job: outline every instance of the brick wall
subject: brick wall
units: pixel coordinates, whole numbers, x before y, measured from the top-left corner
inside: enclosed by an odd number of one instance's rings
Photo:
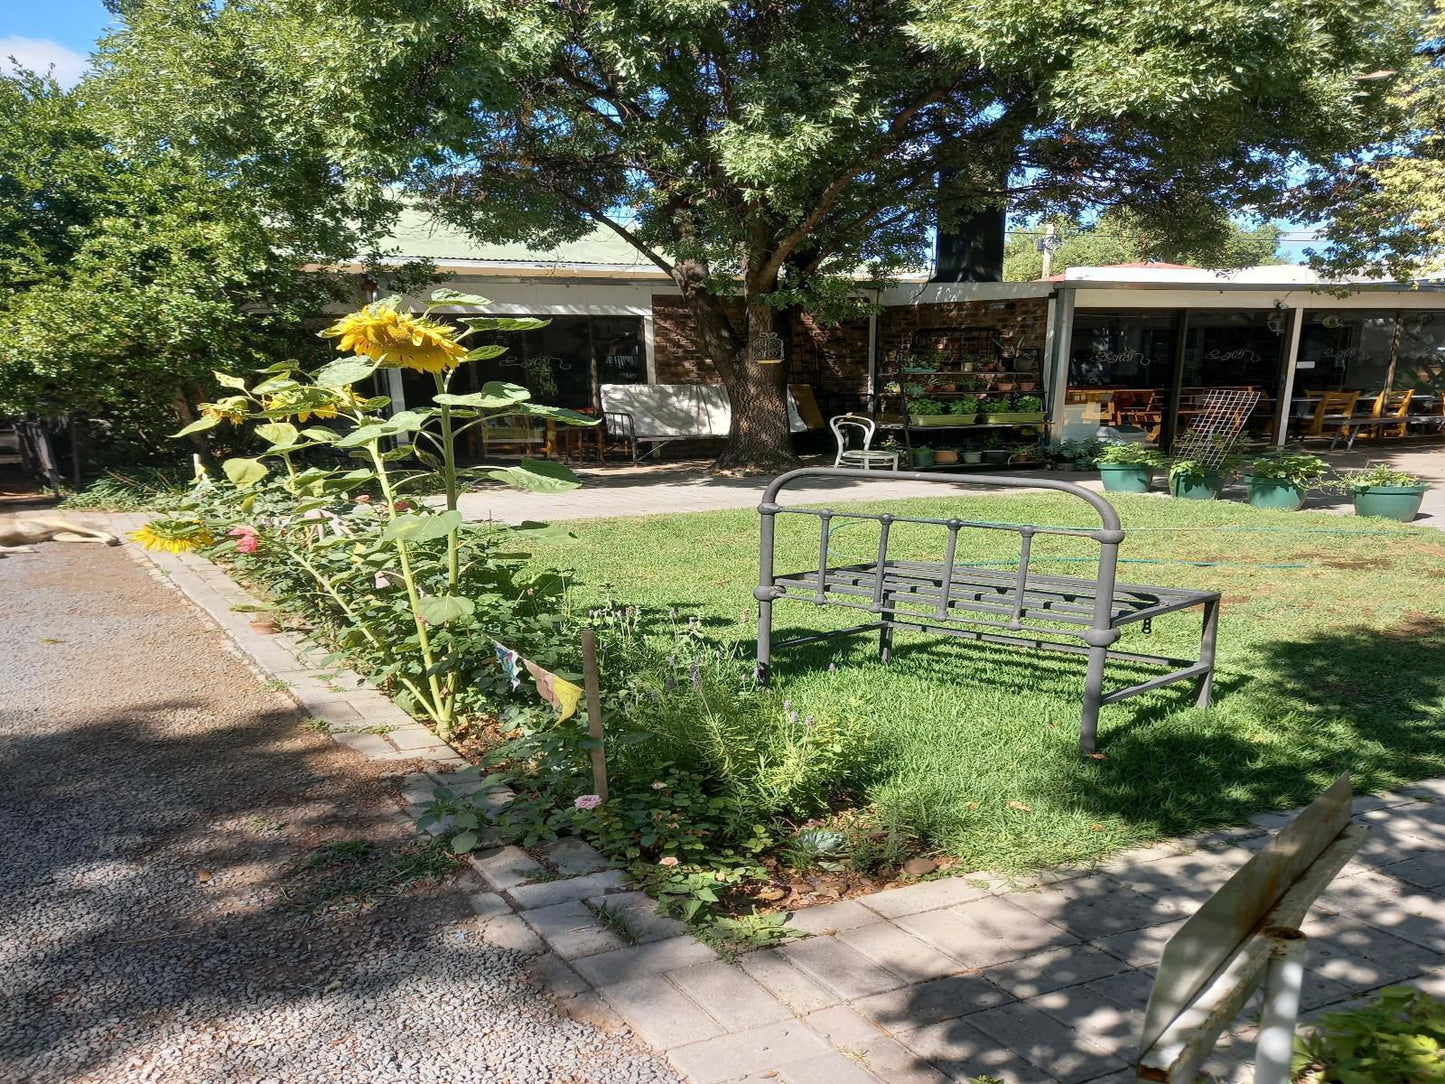
[[[1046,298],[1020,298],[1008,301],[944,303],[884,308],[878,319],[880,370],[893,366],[917,329],[936,327],[995,328],[1005,347],[1042,349],[1048,319]],[[806,316],[795,326],[792,341],[793,381],[812,384],[818,391],[859,392],[866,386],[868,362],[868,321],[863,319],[825,327]],[[718,383],[717,374],[698,346],[695,330],[681,298],[665,295],[653,295],[654,345],[658,383]],[[921,342],[914,347],[927,352],[929,345]]]

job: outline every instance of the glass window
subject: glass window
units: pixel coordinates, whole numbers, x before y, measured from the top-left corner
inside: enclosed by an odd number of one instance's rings
[[[1369,393],[1384,389],[1388,381],[1396,331],[1396,313],[1382,311],[1310,311],[1305,314],[1296,369],[1295,391],[1359,391]]]
[[[1171,311],[1085,311],[1076,311],[1070,344],[1069,386],[1111,388],[1166,388],[1171,381],[1178,333],[1178,313]]]
[[[1445,392],[1445,311],[1405,311],[1400,314],[1400,340],[1393,389],[1438,393]]]

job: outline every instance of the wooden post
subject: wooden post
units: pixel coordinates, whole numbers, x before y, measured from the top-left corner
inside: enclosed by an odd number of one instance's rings
[[[591,757],[594,791],[605,803],[608,797],[603,725],[600,701],[600,687],[598,671],[595,630],[585,628],[582,632],[582,647],[589,736],[592,740]]]

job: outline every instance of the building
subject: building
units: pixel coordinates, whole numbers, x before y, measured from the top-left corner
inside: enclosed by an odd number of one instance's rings
[[[1072,269],[1049,280],[1019,283],[906,281],[874,293],[878,315],[826,328],[804,317],[789,344],[791,381],[810,384],[825,415],[860,409],[897,417],[906,393],[928,395],[932,367],[974,370],[956,385],[993,402],[1024,395],[1041,399],[1052,439],[1086,438],[1102,424],[1136,424],[1165,446],[1210,389],[1250,388],[1261,394],[1248,426],[1260,441],[1282,443],[1309,412],[1308,396],[1324,391],[1412,390],[1418,412],[1438,412],[1445,397],[1445,283],[1321,282],[1307,267],[1277,265],[1222,271],[1160,263]],[[480,364],[471,380],[503,380],[526,385],[541,402],[595,409],[602,383],[714,383],[719,379],[695,342],[688,315],[670,278],[605,230],[549,253],[504,245],[480,246],[429,229],[415,218],[402,223],[394,242],[403,257],[431,258],[453,288],[491,298],[495,314],[546,316],[548,327],[508,337],[508,356]],[[430,384],[392,387],[396,398],[430,397]]]

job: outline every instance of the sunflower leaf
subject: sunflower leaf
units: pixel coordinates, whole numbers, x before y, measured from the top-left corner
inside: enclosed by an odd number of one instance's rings
[[[435,515],[402,514],[398,516],[388,524],[381,537],[388,540],[422,541],[444,537],[452,530],[460,526],[462,522],[462,515],[454,509]]]
[[[428,624],[439,625],[458,619],[471,616],[475,609],[475,604],[469,599],[463,597],[447,595],[432,595],[419,599],[418,610],[421,616]]]
[[[347,357],[333,361],[315,373],[314,380],[317,385],[330,388],[343,388],[355,383],[371,375],[376,365],[368,359],[359,357]]]
[[[220,424],[222,420],[219,416],[204,416],[187,425],[175,433],[171,434],[171,438],[178,438],[193,433],[210,429]]]
[[[251,488],[265,478],[270,471],[265,464],[256,459],[242,458],[226,459],[222,464],[222,469],[228,479],[239,488]]]
[[[244,378],[239,377],[213,370],[213,377],[221,386],[246,391],[246,384]]]
[[[517,488],[535,492],[554,493],[570,491],[579,487],[582,483],[572,471],[560,463],[524,458],[519,466],[506,467],[488,471],[486,476]]]
[[[492,303],[490,299],[473,294],[469,294],[446,288],[440,288],[433,292],[431,301],[426,305],[427,309],[440,305],[459,305],[484,306]]]
[[[264,425],[257,426],[255,431],[258,436],[274,445],[292,445],[296,443],[299,432],[296,426],[286,422],[271,422]]]

